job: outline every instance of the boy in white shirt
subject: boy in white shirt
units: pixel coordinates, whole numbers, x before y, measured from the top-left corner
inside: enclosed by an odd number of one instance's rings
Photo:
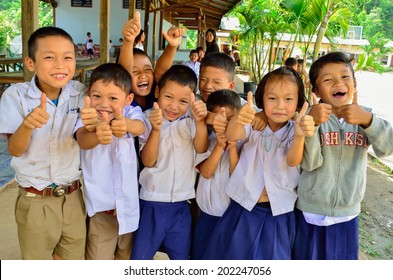
[[[79,147],[72,137],[79,110],[83,102],[84,85],[72,79],[75,73],[76,60],[73,40],[64,30],[54,27],[42,27],[32,33],[28,42],[28,53],[24,65],[35,74],[30,82],[14,84],[5,91],[0,102],[0,133],[8,135],[8,152],[13,156],[11,164],[16,174],[15,178],[20,187],[15,208],[15,216],[18,229],[18,237],[23,259],[83,259],[84,255],[86,233],[84,204],[79,180],[81,176],[80,167]]]
[[[86,97],[85,106],[81,112],[81,117],[76,126],[76,137],[81,149],[81,158],[85,187],[85,197],[88,216],[88,232],[86,244],[86,259],[92,260],[103,259],[129,259],[131,251],[132,232],[138,228],[139,214],[137,170],[137,157],[134,144],[134,138],[145,131],[141,109],[137,107],[130,106],[134,94],[129,94],[131,87],[131,79],[129,74],[121,65],[110,63],[98,66],[92,73],[89,91],[89,97]]]
[[[141,186],[140,195],[141,215],[139,227],[135,235],[131,259],[152,259],[156,252],[160,247],[164,248],[170,259],[188,259],[191,242],[191,219],[190,210],[187,200],[195,197],[194,185],[196,176],[195,165],[196,154],[206,152],[208,147],[207,129],[204,119],[207,113],[206,106],[201,100],[195,101],[195,92],[197,81],[195,73],[185,65],[173,65],[160,79],[156,92],[158,101],[154,103],[153,108],[145,112],[146,132],[140,137],[141,157],[145,168],[141,171],[139,182]]]

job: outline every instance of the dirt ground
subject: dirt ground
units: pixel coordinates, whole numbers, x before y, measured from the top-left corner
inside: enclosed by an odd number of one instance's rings
[[[359,217],[359,221],[360,227],[359,231],[361,258],[364,259],[374,259],[393,260],[393,174],[391,170],[388,170],[379,164],[376,164],[373,160],[369,160],[369,166],[367,174],[367,187],[365,197],[362,203],[362,211]]]
[[[364,200],[362,204],[362,211],[359,217],[360,231],[360,259],[365,260],[383,259],[384,260],[393,260],[393,174],[371,160],[370,159],[367,174],[367,188]],[[19,245],[18,245],[16,225],[14,217],[14,205],[17,192],[17,187],[16,183],[12,183],[7,186],[3,186],[0,190],[0,222],[0,260],[16,260],[20,259]],[[157,254],[155,259],[166,259],[166,256]]]

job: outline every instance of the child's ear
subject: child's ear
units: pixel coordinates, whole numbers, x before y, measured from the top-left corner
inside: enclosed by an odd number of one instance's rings
[[[25,58],[25,62],[24,64],[27,68],[29,71],[34,72],[35,64],[32,58],[28,57]]]
[[[228,87],[229,90],[234,90],[235,82],[233,81],[231,81],[229,85],[229,89]]]
[[[159,88],[160,87],[156,86],[154,95],[156,99],[157,98],[158,100],[159,94]]]
[[[129,93],[131,94],[128,94],[126,98],[126,102],[125,102],[127,106],[131,104],[134,98],[134,94],[133,93]]]
[[[354,80],[354,88],[356,91],[357,87],[357,82],[358,81]]]

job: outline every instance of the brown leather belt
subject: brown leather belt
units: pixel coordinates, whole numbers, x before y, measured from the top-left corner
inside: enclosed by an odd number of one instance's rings
[[[77,180],[67,185],[59,185],[53,184],[40,191],[33,187],[23,188],[26,192],[31,193],[45,197],[59,197],[63,196],[67,194],[70,194],[80,188],[80,182],[81,181]]]

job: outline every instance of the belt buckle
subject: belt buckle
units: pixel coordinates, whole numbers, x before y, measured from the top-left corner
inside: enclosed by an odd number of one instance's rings
[[[69,192],[69,188],[71,184],[67,185],[55,185],[52,190],[53,195],[56,197],[61,197],[68,193]]]

